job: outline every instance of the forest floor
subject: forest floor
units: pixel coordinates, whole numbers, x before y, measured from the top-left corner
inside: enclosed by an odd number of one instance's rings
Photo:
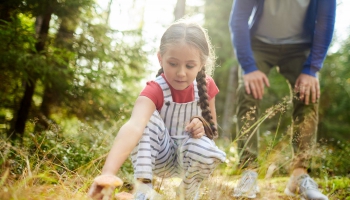
[[[218,200],[245,199],[243,198],[236,198],[232,196],[233,191],[240,177],[241,176],[231,176],[229,177],[215,176],[204,182],[201,188],[201,193],[200,200]],[[283,192],[288,181],[288,177],[282,177],[278,178],[264,179],[259,179],[258,183],[260,191],[257,195],[256,200],[272,200],[270,199],[279,200],[295,200],[299,198],[286,196]],[[160,191],[166,198],[164,199],[176,199],[176,193],[175,191],[181,180],[179,179],[169,179],[163,181]],[[155,189],[157,190],[157,184]]]
[[[241,176],[219,176],[217,175],[210,178],[202,184],[200,194],[200,200],[234,200],[232,199],[240,200],[246,198],[236,198],[232,196],[233,191],[240,177]],[[301,199],[297,196],[295,197],[291,197],[284,194],[284,190],[289,179],[289,177],[272,177],[274,178],[260,179],[258,181],[260,191],[257,195],[256,200],[297,200]],[[164,199],[168,200],[174,199],[178,199],[177,197],[176,190],[182,180],[177,178],[173,178],[171,179],[161,180],[156,182],[154,189],[158,191],[163,197],[158,199]],[[342,191],[338,190],[329,193],[329,188],[323,188],[320,185],[319,188],[322,192],[328,196],[330,200],[350,200],[350,192],[349,179],[345,179],[343,180],[346,186]],[[317,183],[320,180],[315,179]]]
[[[0,181],[0,199],[3,200],[86,200],[92,200],[87,196],[87,192],[91,184],[93,177],[81,176],[64,176],[56,174],[52,170],[46,174],[39,174],[29,177],[25,177],[15,180],[2,174]],[[232,197],[232,192],[240,177],[241,176],[226,176],[214,175],[202,184],[200,194],[200,200],[231,200],[235,199],[239,200],[243,198],[236,198]],[[267,179],[259,179],[258,184],[260,188],[260,193],[258,193],[256,200],[299,200],[299,197],[289,197],[284,194],[285,187],[288,181],[288,177],[274,177]],[[330,200],[350,200],[350,178],[344,177],[336,177],[326,181],[319,179],[314,179],[318,183],[321,191],[328,196]],[[171,179],[157,180],[154,185],[154,189],[163,197],[154,199],[156,200],[160,199],[165,200],[177,200],[176,190],[182,180],[176,178]],[[125,187],[121,187],[118,192],[126,191],[132,192]],[[57,175],[58,181],[51,176]]]

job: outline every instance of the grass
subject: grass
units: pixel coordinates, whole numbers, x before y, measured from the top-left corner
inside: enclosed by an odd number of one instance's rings
[[[22,143],[13,145],[5,138],[0,139],[0,200],[59,200],[63,199],[80,200],[88,199],[87,192],[95,176],[99,174],[114,137],[113,134],[119,125],[119,124],[103,133],[86,127],[80,128],[79,134],[73,134],[69,133],[65,135],[59,129],[55,128],[37,135],[27,134]],[[299,199],[285,196],[284,190],[289,178],[289,165],[291,161],[291,154],[290,135],[277,135],[281,118],[278,114],[285,112],[286,106],[284,102],[267,110],[262,117],[252,126],[247,127],[245,131],[256,128],[266,120],[277,114],[278,120],[278,126],[275,132],[263,133],[259,156],[259,178],[258,183],[261,191],[255,199],[276,199],[287,200]],[[338,142],[336,147],[321,145],[313,155],[313,171],[311,175],[319,185],[320,190],[332,200],[350,200],[350,177],[349,164],[350,144],[346,142]],[[237,167],[238,157],[236,142],[231,143],[223,138],[216,141],[219,148],[225,151],[227,155],[227,161],[219,165],[212,176],[201,185],[200,200],[227,200],[234,199],[231,195],[240,177],[240,171]],[[176,189],[182,180],[176,178],[162,180],[155,179],[154,189],[167,199],[176,199]],[[124,186],[115,191],[133,192],[133,183],[132,166],[129,161],[124,163],[117,175],[125,181]],[[276,165],[275,171],[268,170],[271,165]]]
[[[60,166],[51,159],[38,159],[42,156],[36,155],[30,155],[21,149],[15,148],[5,142],[1,142],[1,153],[2,157],[0,187],[0,199],[5,200],[31,200],[54,199],[60,200],[67,199],[78,199],[80,200],[89,199],[86,194],[95,175],[99,174],[100,162],[105,156],[98,158],[75,170],[71,170],[64,166]],[[231,195],[235,185],[239,179],[239,175],[233,170],[230,161],[220,165],[212,176],[202,184],[201,191],[201,200],[234,199]],[[283,192],[289,176],[286,174],[275,172],[275,175],[270,178],[264,178],[266,171],[261,170],[259,177],[259,184],[261,192],[256,199],[299,199],[285,196]],[[334,177],[324,176],[315,178],[321,190],[333,200],[350,200],[350,177]],[[175,199],[175,189],[182,180],[174,178],[175,179],[157,180],[153,187],[167,199]],[[21,173],[16,173],[14,167],[18,166],[8,155],[6,158],[6,152],[16,153],[22,160],[16,161],[23,164]],[[128,182],[132,182],[132,176],[129,172],[122,171],[118,175]],[[120,189],[129,192],[132,188],[125,187]],[[229,156],[233,156],[229,149],[225,149]],[[217,143],[227,147],[222,141]]]

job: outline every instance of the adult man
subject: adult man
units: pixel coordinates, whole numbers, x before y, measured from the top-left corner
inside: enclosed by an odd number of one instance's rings
[[[298,187],[301,196],[306,199],[317,199],[324,200],[328,198],[319,191],[315,182],[307,173],[308,163],[311,148],[316,142],[316,136],[318,120],[318,100],[320,96],[320,90],[317,73],[321,68],[333,35],[335,16],[336,0],[235,0],[232,8],[229,25],[232,35],[232,40],[235,51],[243,72],[240,78],[240,85],[238,89],[238,105],[237,114],[239,131],[243,125],[242,119],[249,111],[252,119],[258,120],[258,102],[262,99],[265,86],[270,87],[267,75],[272,67],[278,66],[280,73],[287,79],[297,98],[293,98],[293,138],[292,142],[294,154],[291,177],[285,191],[286,195],[295,195]],[[258,191],[257,178],[258,133],[252,128],[245,133],[241,131],[238,136],[238,147],[241,152],[240,163],[245,170],[235,190],[233,195],[237,197],[244,196],[250,198],[255,198]],[[254,120],[247,123],[253,124]]]

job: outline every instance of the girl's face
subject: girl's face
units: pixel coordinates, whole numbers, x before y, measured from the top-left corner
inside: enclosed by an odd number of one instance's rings
[[[167,80],[172,87],[177,90],[182,90],[186,89],[189,85],[193,83],[198,73],[203,67],[200,60],[200,52],[195,48],[183,42],[177,44],[169,45],[166,52],[162,55],[158,54],[158,59],[162,68],[163,68],[164,74]]]

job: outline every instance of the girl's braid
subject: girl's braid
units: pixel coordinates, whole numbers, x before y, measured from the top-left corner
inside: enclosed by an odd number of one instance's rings
[[[207,92],[206,81],[206,77],[205,68],[203,67],[201,71],[198,74],[196,78],[198,90],[198,94],[200,98],[199,100],[199,104],[202,111],[202,117],[209,123],[210,129],[212,131],[206,132],[206,134],[210,139],[217,138],[218,136],[218,132],[216,128],[215,124],[213,120],[212,114],[209,108],[209,96]],[[205,123],[202,124],[205,126]]]
[[[156,77],[160,76],[163,72],[163,68],[161,67],[158,71],[157,75],[156,76]]]

